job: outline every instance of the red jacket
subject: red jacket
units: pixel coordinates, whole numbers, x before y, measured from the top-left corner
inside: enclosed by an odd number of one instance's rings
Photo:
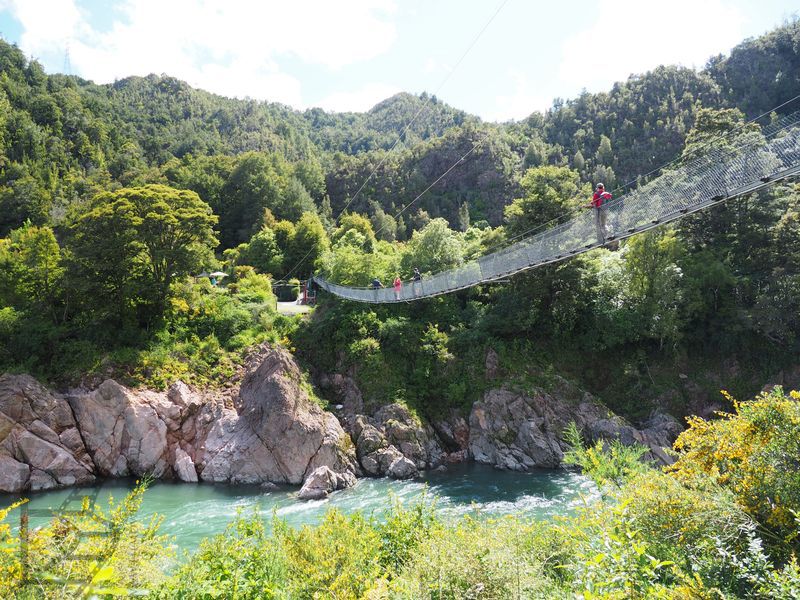
[[[595,208],[598,208],[612,200],[612,196],[609,192],[605,191],[602,192],[596,191],[593,196],[591,203]]]

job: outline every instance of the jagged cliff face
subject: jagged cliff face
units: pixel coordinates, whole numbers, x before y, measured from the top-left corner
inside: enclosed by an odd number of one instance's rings
[[[158,478],[175,478],[186,481],[301,484],[315,469],[325,466],[340,477],[340,486],[353,484],[356,461],[350,442],[335,417],[313,403],[301,385],[301,372],[291,355],[283,349],[271,349],[246,374],[238,392],[236,408],[226,407],[221,399],[206,398],[178,382],[166,393],[130,390],[110,379],[91,392],[57,395],[26,375],[3,375],[0,379],[0,491],[14,492],[43,489],[90,482],[96,478],[148,474]]]
[[[383,406],[372,414],[363,414],[363,396],[353,380],[341,375],[326,377],[325,385],[342,400],[338,417],[313,403],[301,382],[301,370],[286,349],[263,348],[244,376],[231,406],[218,397],[206,397],[178,381],[166,393],[129,389],[110,379],[92,391],[62,395],[52,392],[27,375],[0,376],[0,492],[18,492],[87,483],[97,478],[148,475],[191,482],[270,483],[303,484],[300,498],[318,498],[354,483],[356,475],[407,478],[428,470],[471,459],[503,469],[520,470],[560,467],[564,455],[563,429],[574,420],[590,440],[618,438],[625,444],[640,443],[649,448],[651,460],[670,462],[666,451],[682,428],[676,420],[662,413],[638,430],[584,392],[561,378],[552,390],[517,391],[500,385],[486,392],[466,416],[453,413],[428,424],[400,403]]]
[[[17,492],[26,489],[43,489],[90,482],[95,479],[96,467],[87,451],[70,406],[64,398],[55,396],[29,376],[23,375],[14,376],[4,375],[0,379],[0,491]]]
[[[563,438],[563,430],[573,421],[590,441],[618,439],[626,445],[638,444],[648,448],[647,459],[669,465],[674,459],[666,452],[683,429],[674,417],[661,413],[654,414],[641,429],[637,429],[599,403],[586,393],[578,400],[542,391],[520,393],[504,389],[495,389],[487,392],[482,401],[474,404],[470,417],[469,451],[476,461],[505,469],[521,471],[544,467],[554,468],[560,466],[567,448]]]

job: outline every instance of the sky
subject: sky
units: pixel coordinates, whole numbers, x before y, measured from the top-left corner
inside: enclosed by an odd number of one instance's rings
[[[226,96],[281,102],[299,110],[317,106],[330,111],[364,111],[396,92],[431,93],[450,104],[489,121],[517,120],[550,107],[554,98],[574,98],[584,89],[594,93],[610,89],[613,83],[665,63],[701,68],[710,56],[727,53],[743,39],[760,35],[800,12],[797,0],[561,0],[19,0],[0,0],[0,35],[43,64],[48,73],[65,72],[104,84],[132,75],[169,74],[197,87]]]

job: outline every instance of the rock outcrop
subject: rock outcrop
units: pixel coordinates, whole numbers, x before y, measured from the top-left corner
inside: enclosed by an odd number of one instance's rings
[[[430,425],[422,423],[405,406],[396,403],[382,407],[371,417],[356,415],[350,428],[350,432],[356,447],[356,453],[361,466],[366,474],[372,476],[387,476],[398,479],[413,477],[419,474],[420,470],[435,468],[445,460],[447,455],[433,429]]]
[[[504,387],[489,390],[473,407],[468,420],[454,411],[428,425],[401,404],[385,405],[369,416],[360,413],[367,403],[351,376],[329,376],[325,385],[341,398],[342,426],[336,416],[323,410],[309,395],[298,365],[286,350],[264,346],[255,353],[237,388],[231,386],[227,396],[204,396],[178,381],[165,393],[130,389],[110,379],[93,390],[60,395],[52,392],[27,375],[0,376],[0,491],[17,492],[86,483],[100,477],[149,475],[186,481],[303,485],[299,498],[323,498],[332,491],[353,485],[356,475],[385,476],[400,479],[418,476],[420,472],[469,459],[506,469],[522,471],[542,467],[560,467],[566,447],[563,441],[563,429],[573,420],[589,441],[618,439],[627,444],[639,443],[649,447],[648,458],[668,464],[672,459],[667,450],[683,428],[674,418],[658,412],[638,428],[615,415],[590,395],[558,377],[549,390],[517,391]],[[486,360],[487,379],[500,376],[497,354],[489,351]]]
[[[618,416],[601,419],[588,423],[583,430],[591,442],[606,440],[617,439],[625,445],[640,444],[650,449],[644,458],[665,464],[672,464],[675,460],[667,451],[684,428],[679,423],[673,416],[662,413],[654,413],[643,425],[641,429],[637,429]]]
[[[31,377],[26,375],[2,375],[0,379],[0,492],[16,492],[26,489],[38,490],[90,482],[94,480],[94,466],[89,456],[68,403],[61,397],[53,394]]]
[[[530,394],[515,392],[503,389],[494,389],[486,392],[482,401],[475,403],[470,416],[470,452],[476,461],[505,469],[523,471],[539,467],[555,468],[561,464],[565,448],[561,439],[563,429],[573,420],[582,428],[590,421],[610,415],[588,399],[575,404],[543,392]]]
[[[432,425],[445,450],[445,460],[449,463],[454,463],[463,462],[469,459],[470,455],[469,447],[470,435],[470,428],[468,422],[456,411],[451,411],[450,415],[445,418],[438,419],[433,421]]]
[[[339,473],[332,471],[328,466],[320,466],[313,471],[306,479],[302,487],[298,493],[298,498],[306,500],[319,499],[325,498],[332,492],[339,489],[343,489],[354,485],[355,481],[355,476],[351,473]]]
[[[93,391],[73,393],[65,397],[52,393],[29,376],[9,375],[0,376],[0,491],[12,492],[50,488],[93,481],[96,476],[106,477],[151,475],[158,478],[177,478],[184,481],[302,484],[317,468],[326,467],[337,476],[338,486],[353,484],[356,462],[353,445],[334,415],[326,412],[311,400],[302,383],[300,369],[285,349],[266,349],[244,377],[232,409],[221,398],[203,398],[179,381],[166,393],[129,389],[110,379]]]
[[[171,474],[168,457],[167,422],[174,426],[180,422],[180,409],[161,394],[149,392],[134,392],[112,380],[107,380],[91,393],[71,395],[68,400],[98,474],[107,477],[150,474],[157,479]]]
[[[563,440],[563,430],[570,422],[574,422],[590,441],[618,439],[625,444],[639,443],[649,448],[649,458],[665,463],[673,461],[664,449],[670,447],[682,428],[674,418],[662,414],[656,415],[641,429],[637,429],[596,401],[587,393],[581,392],[563,380],[559,380],[557,392],[549,393],[540,390],[525,393],[502,389],[489,390],[481,401],[474,404],[470,417],[469,449],[474,460],[503,469],[522,471],[538,468],[555,468],[560,466],[567,447]]]
[[[432,427],[414,416],[406,406],[395,403],[384,406],[373,415],[373,421],[380,429],[390,444],[398,449],[400,453],[414,464],[418,470],[436,467],[444,461],[444,451]]]
[[[289,353],[284,351],[275,351],[267,356],[256,368],[247,373],[241,385],[239,396],[239,415],[224,410],[212,423],[200,446],[196,461],[201,479],[208,481],[228,481],[236,483],[257,483],[265,481],[280,483],[299,484],[319,466],[328,466],[334,473],[353,473],[355,464],[349,440],[335,416],[324,411],[311,400],[301,384],[301,372]]]

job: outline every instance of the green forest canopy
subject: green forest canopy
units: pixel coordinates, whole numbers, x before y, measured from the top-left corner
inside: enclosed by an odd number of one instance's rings
[[[448,106],[435,97],[398,94],[363,113],[300,112],[279,104],[222,98],[166,76],[133,77],[102,86],[71,76],[49,75],[12,45],[0,42],[0,289],[1,364],[61,370],[55,357],[90,355],[118,345],[162,344],[161,362],[169,362],[172,344],[206,348],[203,360],[219,366],[220,351],[239,351],[269,328],[265,302],[272,296],[265,278],[304,277],[319,268],[336,282],[365,286],[374,278],[408,277],[413,265],[428,273],[481,255],[507,238],[583,201],[597,179],[612,187],[697,148],[708,135],[729,129],[800,94],[800,21],[791,21],[765,36],[739,44],[728,57],[713,57],[704,70],[662,66],[614,85],[610,91],[562,101],[517,123],[491,124]],[[765,339],[792,348],[800,334],[799,305],[797,190],[785,185],[686,220],[675,229],[634,241],[616,258],[588,257],[516,278],[508,289],[448,300],[450,308],[421,324],[410,318],[407,325],[437,339],[438,325],[477,336],[570,340],[599,351],[648,344],[676,349],[704,343],[710,333],[718,350]],[[226,268],[234,295],[208,295],[185,285],[187,274]],[[474,151],[408,211],[397,213],[472,147]],[[425,110],[393,151],[396,138],[422,106]],[[371,327],[357,326],[363,345]],[[209,314],[204,326],[188,315]],[[336,343],[356,343],[343,332]],[[378,346],[389,341],[375,331]],[[169,242],[187,239],[185,249]]]

